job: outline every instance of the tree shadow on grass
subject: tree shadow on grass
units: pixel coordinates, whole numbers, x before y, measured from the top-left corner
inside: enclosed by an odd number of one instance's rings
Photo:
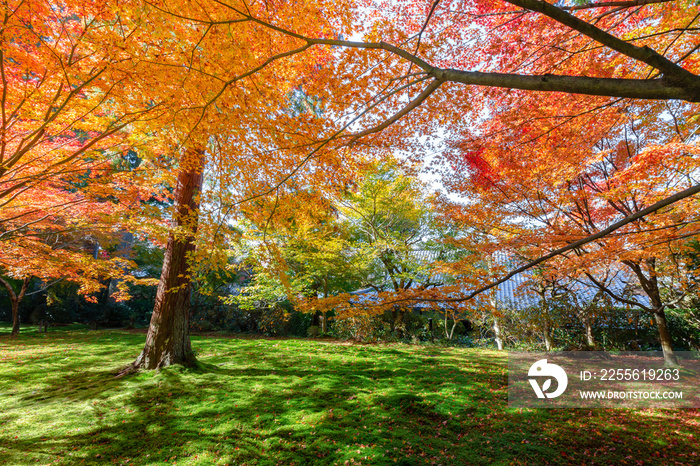
[[[274,391],[262,390],[243,399],[239,396],[207,406],[199,401],[221,392],[206,388],[207,382],[193,388],[188,386],[179,374],[164,371],[163,383],[145,388],[129,401],[137,410],[123,422],[103,425],[85,433],[66,436],[41,447],[44,452],[62,445],[70,445],[89,455],[88,462],[119,461],[132,460],[135,464],[187,458],[197,455],[226,461],[265,464],[337,464],[352,461],[371,464],[522,464],[616,464],[620,458],[644,452],[645,457],[661,459],[663,454],[673,457],[675,452],[655,443],[652,435],[640,435],[640,431],[624,431],[633,423],[650,432],[660,432],[668,428],[668,416],[641,420],[633,412],[609,413],[582,420],[573,418],[577,411],[548,412],[536,411],[509,413],[496,409],[483,416],[476,415],[476,409],[464,409],[463,420],[457,420],[438,411],[424,396],[399,391],[371,398],[362,403],[336,394],[342,380],[334,380],[335,385],[317,386],[301,386],[286,393],[289,403],[271,395]],[[699,451],[689,438],[678,438],[687,455]],[[619,429],[609,429],[610,417],[615,418]],[[185,407],[191,402],[197,402],[197,409],[187,412]],[[299,413],[308,413],[308,423],[299,417]],[[645,464],[661,464],[650,460]],[[694,464],[691,457],[685,464]],[[29,439],[24,448],[33,443]]]
[[[49,400],[54,401],[60,400],[78,402],[98,398],[102,395],[119,389],[128,379],[121,379],[116,377],[119,372],[119,368],[85,370],[83,368],[57,374],[52,378],[45,381],[45,387],[36,390],[22,397],[22,401],[30,403]]]
[[[86,418],[86,426],[81,433],[65,433],[51,439],[33,438],[3,439],[10,448],[4,453],[8,462],[20,464],[24,454],[58,458],[56,451],[76,448],[81,460],[98,463],[105,460],[134,459],[144,462],[202,454],[239,461],[266,462],[265,455],[274,450],[274,461],[286,464],[334,463],[357,455],[348,451],[353,440],[363,437],[372,425],[370,417],[379,413],[397,425],[417,425],[445,419],[419,397],[417,403],[409,402],[412,395],[396,384],[399,377],[406,377],[419,360],[408,354],[390,370],[368,363],[346,364],[328,361],[322,356],[307,357],[301,367],[298,360],[280,352],[266,355],[266,361],[274,370],[222,367],[205,361],[194,370],[174,369],[163,370],[149,380],[142,380],[142,373],[115,380],[115,370],[75,370],[44,380],[44,388],[19,400],[19,409],[29,409],[37,403],[65,403],[98,402]],[[105,396],[122,391],[128,383],[139,386],[116,406],[114,400],[103,407],[99,401]],[[133,410],[116,422],[107,415],[109,411],[129,406]],[[382,441],[383,435],[375,433],[370,436],[372,445]],[[73,459],[66,457],[62,461],[69,464]]]
[[[103,330],[68,330],[60,329],[46,333],[34,332],[23,332],[13,337],[0,334],[0,345],[4,345],[10,348],[22,348],[27,349],[35,347],[46,347],[50,345],[66,345],[71,346],[84,345],[107,351],[105,347],[109,347],[110,351],[119,350],[124,350],[142,345],[145,341],[145,335],[134,335],[123,331]]]
[[[230,353],[203,358],[195,369],[169,368],[156,373],[136,374],[115,380],[110,370],[74,371],[47,379],[45,389],[19,401],[18,410],[27,410],[41,403],[71,403],[89,405],[79,430],[60,432],[50,438],[29,436],[13,439],[0,433],[0,464],[32,464],[27,457],[40,457],[42,462],[98,464],[110,463],[156,464],[186,459],[195,464],[229,463],[302,465],[311,464],[576,464],[622,464],[630,458],[660,465],[665,453],[681,464],[697,464],[698,445],[688,434],[699,419],[696,413],[560,410],[507,411],[503,363],[472,353],[464,363],[438,350],[384,352],[350,347],[317,350],[301,355],[284,348],[255,348],[247,344],[236,344]],[[667,439],[663,432],[680,431]]]

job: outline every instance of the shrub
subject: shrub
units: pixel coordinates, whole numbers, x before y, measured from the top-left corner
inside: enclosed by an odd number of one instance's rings
[[[379,341],[394,341],[395,339],[391,331],[391,325],[382,319],[377,317],[363,316],[355,316],[340,319],[336,318],[332,327],[330,334],[335,337],[344,340],[352,340],[360,342],[371,343]]]

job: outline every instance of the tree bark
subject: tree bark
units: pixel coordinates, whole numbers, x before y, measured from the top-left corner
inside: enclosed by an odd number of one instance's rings
[[[594,338],[592,326],[590,321],[587,317],[584,321],[585,332],[586,336],[587,344],[589,347],[594,348],[595,346],[595,340]]]
[[[321,327],[322,333],[324,336],[327,332],[327,311],[323,310],[320,318],[321,322]],[[325,278],[323,281],[324,298],[328,298],[329,297],[328,286],[328,282]]]
[[[451,340],[453,339],[454,333],[456,326],[459,322],[455,317],[453,320],[453,324],[450,331],[449,338],[447,339]]]
[[[13,325],[12,324],[11,336],[16,336],[19,332],[20,328],[19,309],[19,304],[23,299],[29,284],[30,277],[24,278],[19,295],[16,294],[13,289],[11,284],[7,281],[0,277],[0,283],[2,283],[7,290],[11,301],[11,309]]]
[[[456,326],[459,322],[456,315],[453,315],[452,325],[450,329],[448,331],[448,316],[447,311],[445,311],[444,318],[444,329],[447,340],[452,340],[454,335],[454,331],[456,327]]]
[[[399,338],[403,338],[404,334],[404,318],[406,311],[405,309],[395,307],[392,312],[393,316],[392,323],[392,330]]]
[[[595,341],[593,332],[591,312],[590,311],[590,306],[586,307],[588,308],[577,307],[577,315],[583,326],[587,345],[592,348],[595,347]]]
[[[492,329],[494,333],[495,338],[495,342],[498,350],[501,351],[504,349],[504,345],[502,337],[501,330],[499,323],[498,317],[492,311],[493,322]],[[498,307],[498,303],[496,299],[495,294],[491,294],[489,301],[494,311],[496,311]],[[491,269],[491,263],[489,263],[489,272]]]
[[[185,164],[182,159],[175,192],[175,202],[176,210],[172,222],[173,229],[169,238],[154,308],[144,349],[133,365],[133,369],[156,369],[175,364],[192,365],[197,361],[192,351],[189,335],[189,323],[191,288],[191,257],[195,249],[195,238],[197,227],[199,203],[198,198],[202,186],[203,150],[190,150]]]
[[[543,331],[543,337],[545,345],[546,351],[548,351],[548,352],[552,350],[552,343],[548,328],[544,327],[546,328]]]
[[[678,360],[673,350],[671,333],[668,327],[663,304],[656,274],[656,262],[653,258],[646,260],[646,265],[648,269],[649,279],[645,274],[640,264],[633,262],[624,262],[636,275],[642,288],[647,295],[652,306],[652,310],[659,334],[659,340],[663,353],[665,365],[673,367],[678,365]]]
[[[659,338],[663,352],[665,366],[673,367],[678,366],[678,361],[673,349],[671,335],[667,323],[665,313],[663,309],[654,313],[654,316],[659,334]]]
[[[503,341],[501,337],[501,331],[498,319],[495,315],[493,318],[494,319],[493,324],[493,329],[495,337],[495,340],[497,347],[498,350],[501,351],[504,349]]]
[[[20,329],[20,325],[18,308],[19,302],[15,299],[11,299],[11,307],[13,323],[11,332],[11,336],[14,336],[18,334]]]

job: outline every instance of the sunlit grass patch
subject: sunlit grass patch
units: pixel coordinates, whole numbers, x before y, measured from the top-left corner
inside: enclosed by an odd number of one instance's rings
[[[283,340],[192,337],[202,366],[196,370],[178,367],[114,378],[120,368],[134,359],[144,343],[145,335],[118,331],[95,331],[75,329],[24,334],[15,339],[0,337],[0,464],[285,464],[641,464],[697,464],[700,459],[698,411],[507,410],[505,356],[494,351],[471,349],[444,349],[404,345],[351,345],[309,340]]]

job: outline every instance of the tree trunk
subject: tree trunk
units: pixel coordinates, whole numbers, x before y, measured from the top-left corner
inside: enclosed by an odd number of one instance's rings
[[[659,334],[659,338],[663,352],[665,366],[673,367],[678,366],[678,360],[673,350],[671,337],[664,310],[659,311],[654,313],[654,316]]]
[[[545,325],[543,331],[543,335],[546,351],[549,351],[548,352],[552,350],[552,343],[549,329],[548,325]]]
[[[668,366],[678,366],[677,359],[672,347],[672,338],[668,327],[657,279],[656,272],[655,261],[653,258],[646,261],[646,266],[649,272],[650,279],[646,277],[639,263],[629,262],[624,263],[631,268],[636,275],[653,308],[653,312],[659,334],[659,340],[662,348],[665,364]]]
[[[191,256],[195,249],[195,239],[198,217],[198,198],[202,185],[203,151],[190,151],[186,162],[187,166],[179,170],[175,195],[176,212],[173,217],[172,224],[173,230],[169,238],[154,308],[144,349],[133,365],[133,369],[156,369],[175,364],[192,365],[196,363],[189,337],[189,322],[191,291]]]
[[[584,314],[585,311],[581,311],[579,315],[584,327],[586,342],[587,346],[591,347],[595,347],[595,341],[593,333],[593,330],[590,317]]]
[[[24,279],[22,285],[19,295],[15,293],[10,282],[7,281],[0,277],[0,283],[7,289],[11,303],[11,309],[13,325],[12,324],[11,336],[16,336],[19,332],[20,328],[19,309],[19,304],[22,300],[27,290],[30,279],[30,277]]]
[[[501,337],[501,332],[498,320],[498,318],[494,316],[493,330],[494,332],[496,345],[498,350],[501,351],[504,349],[503,341]]]
[[[459,322],[456,317],[453,320],[453,324],[450,331],[449,335],[448,340],[452,340],[454,335],[454,333],[456,326]]]
[[[595,341],[593,333],[592,326],[589,321],[586,321],[585,326],[586,337],[587,345],[590,347],[594,348],[595,346]]]
[[[393,314],[392,325],[392,331],[401,339],[404,335],[404,318],[406,311],[405,309],[395,308],[392,313]]]
[[[495,342],[499,351],[502,351],[504,348],[503,341],[501,337],[501,329],[499,323],[498,318],[493,312],[498,310],[498,303],[496,299],[495,294],[491,294],[490,301],[493,311],[492,310],[493,324],[492,328],[494,333],[495,338]]]
[[[322,311],[321,322],[321,326],[322,334],[326,335],[327,331],[327,311],[323,310],[325,311]],[[328,286],[328,281],[324,278],[323,283],[324,298],[328,298],[329,297]]]
[[[11,332],[11,336],[14,336],[18,334],[20,329],[20,325],[18,308],[19,302],[15,299],[11,299],[11,307],[13,323]]]

